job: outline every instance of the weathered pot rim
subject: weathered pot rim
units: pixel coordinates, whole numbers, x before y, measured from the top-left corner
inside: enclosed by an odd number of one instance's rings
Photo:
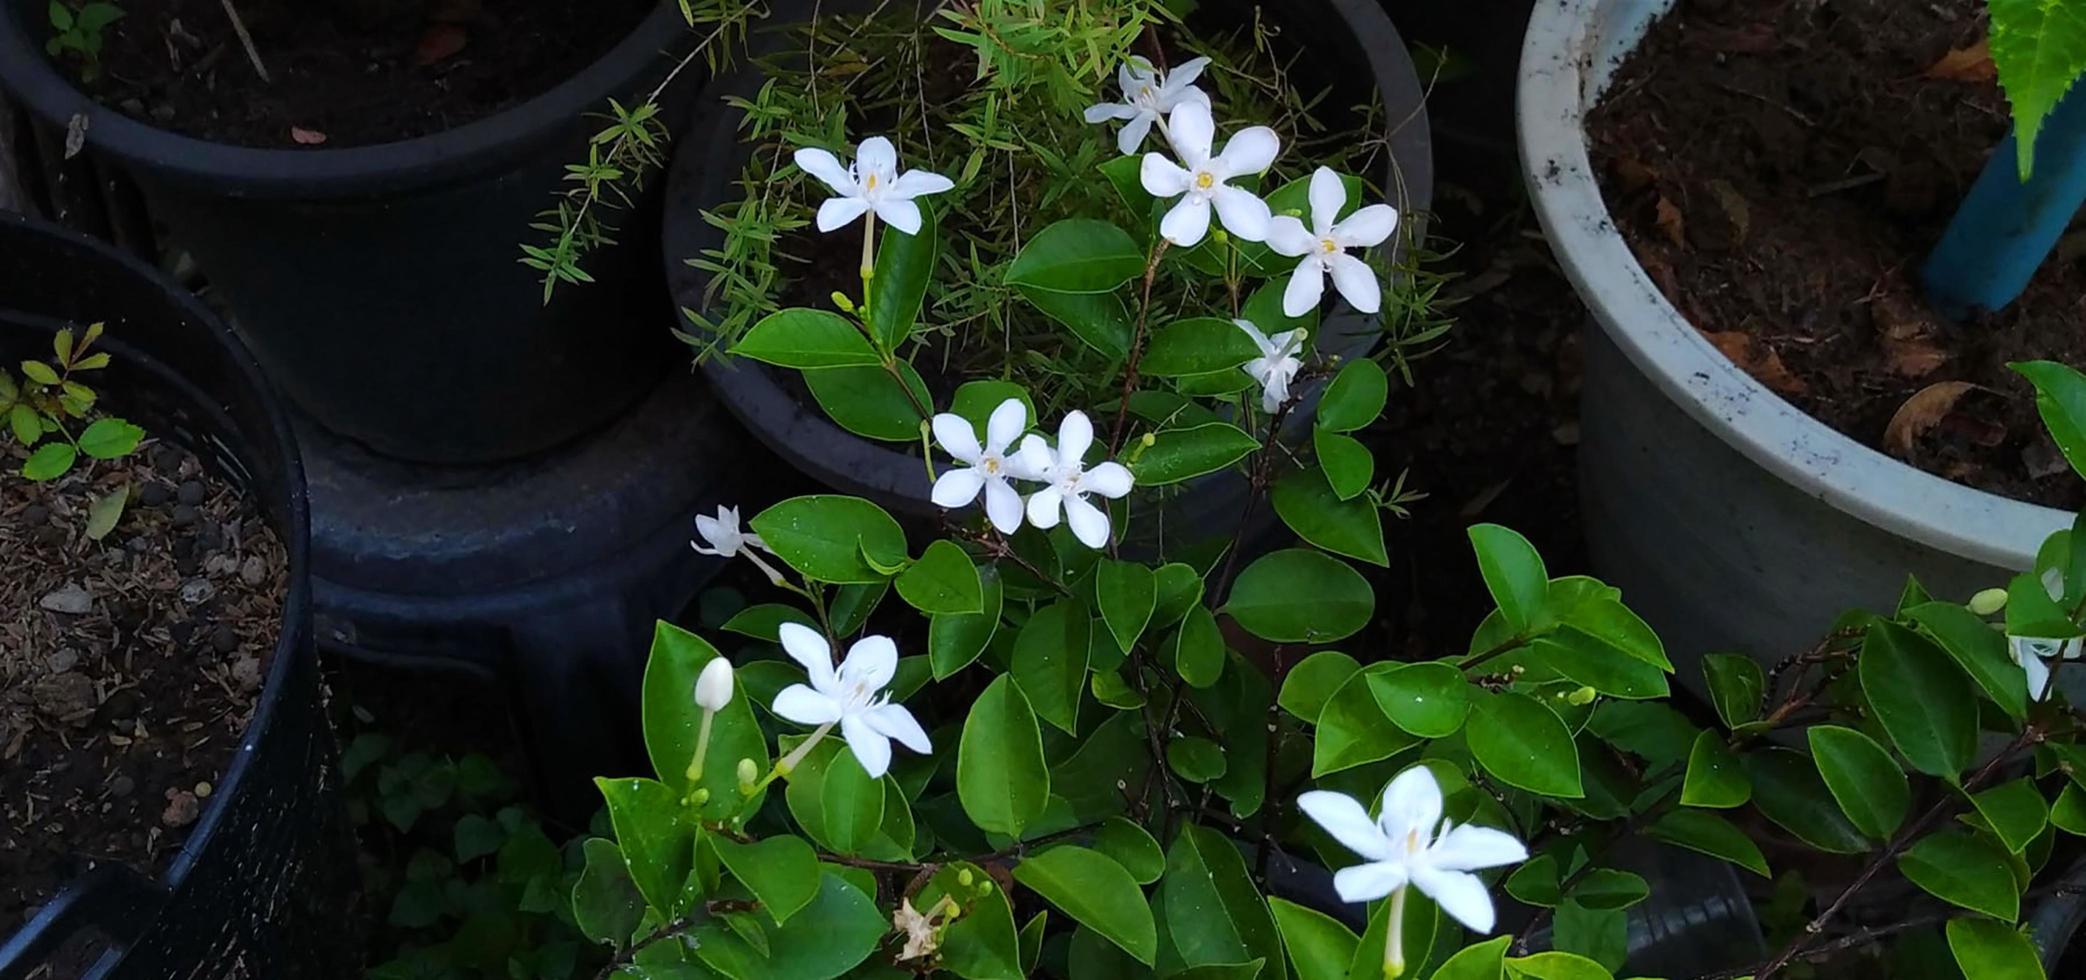
[[[1610,216],[1591,164],[1583,124],[1618,62],[1674,0],[1537,0],[1524,40],[1517,89],[1517,132],[1524,178],[1544,232],[1563,270],[1603,330],[1668,398],[1727,444],[1774,475],[1850,516],[1928,547],[2000,567],[2028,569],[2047,534],[2071,525],[2071,514],[1957,484],[1889,457],[1830,428],[1756,381],[1717,350],[1666,298],[1634,255]]]

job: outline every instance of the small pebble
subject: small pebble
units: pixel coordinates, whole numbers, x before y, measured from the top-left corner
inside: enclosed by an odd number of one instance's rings
[[[260,662],[257,657],[243,656],[233,662],[230,669],[231,676],[243,691],[252,691],[258,689],[261,685],[262,680]]]
[[[238,568],[238,560],[229,555],[221,554],[213,554],[203,563],[204,572],[213,577],[228,576]]]
[[[32,538],[39,546],[50,548],[62,547],[66,543],[67,533],[65,529],[59,526],[46,524],[36,528]]]
[[[212,794],[213,790],[212,784],[207,781],[203,781],[196,784],[194,788],[194,795],[200,799],[206,799]]]
[[[161,445],[154,450],[151,458],[153,467],[169,475],[173,475],[179,471],[183,458],[183,453],[171,446]]]
[[[247,557],[241,564],[239,568],[239,576],[244,583],[251,587],[257,587],[263,584],[268,576],[268,568],[267,563],[257,555]]]
[[[239,638],[236,631],[228,624],[219,623],[213,630],[211,636],[211,646],[219,653],[229,654],[237,650],[239,646]]]
[[[198,511],[193,505],[177,504],[172,511],[172,521],[177,526],[190,526],[196,523],[199,517]]]
[[[195,794],[184,790],[179,791],[169,790],[168,795],[169,803],[162,815],[162,822],[172,828],[184,827],[194,822],[200,815],[201,804]]]
[[[65,586],[43,596],[38,602],[42,609],[65,614],[80,615],[91,611],[93,600],[91,594],[83,587],[75,583],[70,583]]]
[[[109,789],[112,795],[118,798],[126,798],[135,791],[135,780],[127,775],[119,774],[111,781]]]
[[[145,484],[139,493],[139,502],[142,506],[151,507],[160,507],[165,505],[171,497],[171,493],[165,484],[157,481],[150,481]]]
[[[53,674],[63,673],[72,669],[78,662],[80,658],[79,652],[75,648],[67,647],[59,650],[48,657],[46,663],[48,671]]]
[[[188,605],[198,605],[208,601],[216,595],[216,586],[207,579],[197,578],[184,582],[180,589],[181,600]]]
[[[206,494],[206,489],[200,481],[190,480],[181,484],[176,495],[179,503],[194,506],[199,505],[204,501]]]

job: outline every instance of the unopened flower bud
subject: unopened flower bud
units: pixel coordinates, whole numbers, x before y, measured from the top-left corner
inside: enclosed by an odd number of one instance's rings
[[[960,869],[958,876],[958,884],[967,888],[971,886],[975,879],[973,873],[968,869]]]
[[[1217,246],[1222,246],[1228,243],[1230,237],[1222,227],[1215,229],[1212,233],[1212,239]]]
[[[736,771],[737,781],[743,786],[751,786],[758,778],[759,774],[757,764],[750,758],[743,758],[738,762]]]
[[[836,290],[831,293],[830,298],[836,308],[844,312],[851,313],[855,312],[855,305],[850,297],[840,291]]]
[[[2007,590],[2000,588],[1990,588],[1979,592],[1972,596],[1967,605],[1972,612],[1980,616],[1988,616],[1998,612],[2006,606],[2008,599]]]
[[[702,670],[695,683],[694,699],[698,706],[707,711],[715,712],[723,709],[732,699],[734,684],[734,673],[730,662],[722,656],[714,657]]]
[[[1156,434],[1147,431],[1141,438],[1141,443],[1148,449],[1156,444]]]
[[[977,893],[980,897],[990,895],[994,890],[994,884],[992,880],[988,879],[983,879],[978,882],[977,887]]]
[[[1595,689],[1590,686],[1582,686],[1566,695],[1566,700],[1571,704],[1577,706],[1583,706],[1592,702],[1597,696]]]
[[[711,795],[708,789],[698,787],[691,793],[689,798],[692,805],[697,806],[701,806],[705,804],[709,801]]]

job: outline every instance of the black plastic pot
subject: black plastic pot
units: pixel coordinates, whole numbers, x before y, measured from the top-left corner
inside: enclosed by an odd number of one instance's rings
[[[114,980],[202,977],[334,977],[357,972],[351,931],[340,926],[352,890],[353,856],[337,785],[336,748],[323,710],[313,644],[306,540],[307,508],[301,464],[286,417],[245,348],[198,301],[142,264],[94,241],[12,215],[0,214],[0,316],[0,352],[14,358],[47,350],[50,334],[61,326],[106,320],[112,362],[106,382],[125,401],[125,413],[156,436],[181,443],[249,494],[287,549],[290,588],[264,689],[242,743],[198,823],[163,878],[155,882],[119,866],[104,865],[76,879],[0,947],[0,980],[78,974],[40,972],[55,955],[96,964],[83,975]]]
[[[1376,0],[1293,0],[1259,3],[1252,0],[1221,0],[1198,8],[1215,21],[1232,8],[1248,23],[1254,6],[1286,37],[1308,45],[1311,59],[1332,65],[1322,71],[1328,78],[1373,78],[1391,125],[1391,162],[1378,183],[1396,190],[1397,204],[1408,225],[1416,225],[1430,204],[1433,185],[1431,142],[1422,88],[1403,41]],[[727,407],[768,447],[808,475],[837,490],[871,499],[895,511],[923,516],[935,513],[919,460],[905,446],[865,439],[845,431],[785,382],[788,371],[719,355],[703,361],[702,370]],[[739,140],[740,113],[723,105],[725,96],[750,97],[763,80],[754,72],[744,71],[718,79],[702,96],[671,167],[664,220],[666,274],[678,304],[703,309],[709,276],[684,261],[721,246],[723,232],[701,218],[701,211],[724,208],[744,191],[736,184],[751,149]],[[1230,472],[1204,478],[1168,501],[1162,521],[1149,523],[1182,530],[1234,526],[1249,496],[1246,480]],[[1341,305],[1326,316],[1317,343],[1321,351],[1351,357],[1368,353],[1379,339],[1374,317],[1362,317]],[[774,20],[784,23],[808,19],[815,0],[777,2]],[[1299,435],[1308,432],[1308,416],[1322,385],[1302,389],[1306,411],[1293,411],[1289,420]],[[870,9],[867,2],[837,5],[844,12]],[[818,7],[830,17],[837,6],[829,0]]]
[[[394,143],[339,149],[260,149],[212,143],[153,128],[87,97],[42,51],[49,30],[44,0],[0,0],[0,82],[26,110],[60,131],[76,116],[84,120],[86,147],[130,173],[176,244],[192,254],[278,388],[323,425],[391,456],[426,462],[478,462],[518,457],[556,444],[604,423],[643,396],[673,361],[659,324],[672,314],[659,287],[656,191],[610,218],[618,244],[593,251],[584,264],[596,283],[561,287],[547,306],[536,273],[518,262],[520,243],[535,243],[546,234],[527,227],[565,185],[564,165],[580,161],[610,97],[626,100],[649,90],[693,39],[674,3],[664,3],[599,61],[539,97],[454,130]]]

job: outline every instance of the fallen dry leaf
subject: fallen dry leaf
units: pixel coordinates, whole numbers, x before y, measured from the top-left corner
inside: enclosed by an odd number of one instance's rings
[[[323,132],[292,126],[290,132],[293,141],[302,145],[317,145],[324,144],[327,140],[327,136]]]
[[[1750,225],[1750,209],[1748,203],[1741,193],[1726,180],[1720,178],[1710,181],[1710,188],[1726,218],[1731,223],[1735,239],[1742,243],[1749,233]]]
[[[1996,78],[1996,69],[1990,53],[1989,39],[1983,39],[1965,48],[1951,50],[1924,72],[1924,78],[1972,82],[1990,81]]]
[[[1887,369],[1900,376],[1911,378],[1924,377],[1949,361],[1949,355],[1939,347],[1918,339],[1886,339],[1883,343]]]
[[[430,26],[420,39],[416,47],[415,63],[420,66],[429,66],[454,56],[466,46],[468,38],[463,28],[453,23],[438,23]]]
[[[1685,225],[1683,216],[1678,207],[1661,194],[1656,201],[1656,224],[1676,247],[1685,247]]]
[[[1788,369],[1774,349],[1744,331],[1703,331],[1703,335],[1724,355],[1753,378],[1772,390],[1785,395],[1800,395],[1808,391],[1808,386]]]
[[[1887,424],[1884,435],[1884,446],[1896,456],[1909,458],[1919,437],[1940,423],[1966,393],[1980,386],[1964,381],[1945,381],[1928,385],[1908,398],[1897,410]]]

